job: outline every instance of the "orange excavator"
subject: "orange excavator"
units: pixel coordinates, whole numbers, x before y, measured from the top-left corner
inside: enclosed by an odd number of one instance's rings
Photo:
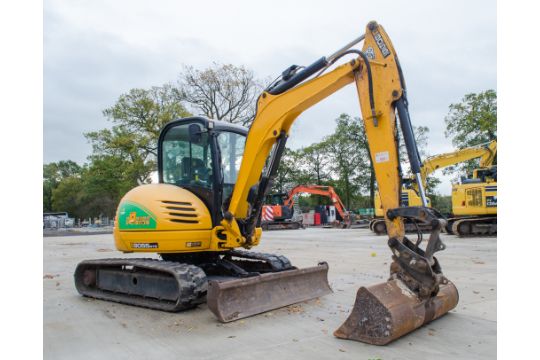
[[[298,185],[290,190],[289,193],[281,193],[268,195],[267,200],[267,204],[263,206],[262,219],[262,228],[267,230],[278,229],[298,229],[303,227],[303,222],[301,217],[299,217],[299,210],[295,211],[295,203],[294,199],[297,194],[306,193],[328,197],[332,202],[339,217],[334,214],[329,214],[331,218],[339,218],[334,221],[333,225],[343,228],[350,228],[350,216],[339,196],[332,186],[314,185]]]

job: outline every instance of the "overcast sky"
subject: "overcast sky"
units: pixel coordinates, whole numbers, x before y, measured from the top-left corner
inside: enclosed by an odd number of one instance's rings
[[[412,124],[430,127],[428,153],[432,155],[453,150],[451,141],[444,136],[444,120],[449,104],[459,102],[464,94],[496,88],[496,1],[275,1],[264,3],[253,1],[100,1],[61,1],[49,0],[44,3],[44,163],[68,159],[83,163],[92,150],[82,133],[111,126],[102,115],[102,110],[114,104],[119,95],[133,88],[145,88],[175,81],[183,63],[202,69],[214,62],[244,65],[254,70],[259,78],[275,77],[290,64],[307,65],[320,57],[331,53],[362,33],[369,20],[376,20],[386,28],[399,55],[408,87]],[[360,111],[354,86],[349,86],[302,114],[293,126],[289,146],[295,148],[313,143],[332,133],[335,119],[341,112],[359,117]],[[437,190],[444,194],[450,194],[450,181],[438,173],[443,182]]]

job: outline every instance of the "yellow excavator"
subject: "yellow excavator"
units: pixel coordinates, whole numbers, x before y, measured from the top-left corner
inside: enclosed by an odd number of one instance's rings
[[[482,236],[496,236],[497,232],[497,166],[493,164],[496,157],[497,145],[496,140],[491,142],[480,159],[479,167],[473,170],[472,177],[468,178],[462,178],[460,182],[452,185],[452,215],[447,220],[446,230],[450,234],[454,234],[461,237]]]
[[[491,166],[496,153],[497,145],[496,140],[486,143],[473,146],[451,152],[433,156],[424,160],[421,169],[421,180],[424,187],[426,187],[427,177],[435,171],[460,163],[479,158],[481,169],[486,169]],[[418,187],[413,177],[407,177],[403,179],[403,185],[401,195],[401,206],[418,206],[422,204],[422,200],[419,195]],[[386,227],[383,215],[383,209],[378,192],[376,192],[374,200],[375,212],[375,218],[369,223],[369,229],[379,235],[386,234]],[[409,222],[405,222],[406,232],[429,231],[431,227]],[[455,217],[447,220],[446,231],[451,233],[452,224],[457,220],[464,219]],[[453,203],[460,202],[461,199],[454,201],[454,197],[458,194],[463,193],[463,190],[459,191],[454,189],[464,188],[453,184]],[[428,199],[428,206],[431,206],[429,198]]]
[[[87,260],[78,264],[74,274],[76,288],[84,296],[167,311],[178,311],[194,307],[204,301],[220,321],[227,322],[330,293],[327,277],[328,265],[324,262],[310,268],[297,269],[283,256],[247,251],[261,242],[260,218],[263,202],[274,178],[293,122],[304,111],[350,83],[356,84],[365,127],[385,215],[393,260],[388,281],[359,289],[350,315],[334,334],[340,338],[357,340],[372,344],[386,344],[443,315],[456,306],[458,301],[458,290],[443,274],[435,253],[445,248],[439,236],[443,221],[427,206],[420,177],[420,161],[409,116],[404,78],[393,46],[383,27],[371,21],[363,34],[329,56],[323,57],[306,67],[291,66],[258,97],[256,115],[249,130],[243,127],[199,117],[176,120],[165,126],[158,140],[159,153],[158,160],[159,183],[139,186],[128,192],[119,204],[114,231],[116,249],[128,253],[158,253],[162,260],[142,258]],[[397,113],[406,144],[409,161],[417,179],[424,205],[417,207],[399,207],[401,179],[396,136]],[[411,219],[432,224],[433,230],[424,246],[405,237],[403,219]],[[355,56],[332,70],[328,68],[347,55]],[[362,51],[351,48],[363,41]]]

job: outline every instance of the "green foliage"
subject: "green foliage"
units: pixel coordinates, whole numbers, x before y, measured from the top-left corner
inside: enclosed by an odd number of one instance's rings
[[[298,164],[300,161],[300,151],[296,151],[286,148],[282,156],[281,161],[279,165],[278,171],[274,180],[273,186],[271,192],[276,193],[282,193],[287,192],[290,188],[294,187],[296,182],[300,177],[300,169],[298,168]]]
[[[332,160],[328,153],[328,141],[323,141],[303,148],[298,151],[298,158],[300,161],[300,167],[301,169],[299,181],[303,184],[328,185],[328,182],[331,178],[329,168],[329,162]]]
[[[478,94],[472,93],[465,95],[460,103],[450,105],[448,114],[445,118],[446,128],[445,135],[452,138],[453,144],[460,149],[488,142],[497,139],[497,95],[495,90],[487,90]],[[474,168],[478,166],[478,160],[472,160],[461,165],[447,169],[444,173],[470,173]]]
[[[367,189],[367,182],[366,180],[369,176],[370,165],[366,149],[360,146],[361,140],[361,135],[363,131],[358,118],[354,119],[347,114],[343,114],[336,120],[337,126],[335,132],[324,140],[325,143],[330,152],[331,161],[329,165],[332,172],[336,177],[336,187],[340,190],[339,194],[342,196],[342,200],[347,208],[351,208],[354,193],[355,194]]]
[[[83,180],[79,177],[73,175],[62,180],[56,188],[52,192],[52,211],[62,211],[68,212],[69,216],[77,218],[82,218],[87,217],[88,214],[82,205],[84,196],[84,189]]]
[[[365,198],[360,199],[356,205],[356,207],[363,207],[374,208],[374,201],[376,182],[375,173],[372,160],[368,141],[367,136],[365,132],[364,122],[358,119],[360,124],[361,131],[359,135],[359,145],[361,149],[365,152],[369,166],[369,178],[366,178],[367,183],[367,187],[369,190],[369,197],[367,200],[367,204]]]
[[[429,194],[434,194],[435,192],[436,187],[441,183],[441,180],[435,177],[431,176],[426,178],[426,193]]]
[[[413,125],[413,131],[414,135],[417,145],[420,156],[423,159],[426,155],[426,149],[428,141],[428,137],[429,129],[427,126],[417,126]],[[398,125],[399,148],[399,156],[402,162],[406,162],[408,165],[408,156],[404,139],[399,126]]]
[[[179,100],[178,90],[169,85],[147,89],[133,89],[119,97],[115,104],[102,112],[114,125],[110,128],[84,134],[92,145],[93,151],[88,164],[82,167],[71,161],[55,163],[44,165],[44,211],[67,211],[71,216],[83,218],[87,217],[106,216],[113,217],[118,203],[124,194],[139,183],[149,183],[152,170],[156,170],[157,158],[157,143],[160,132],[165,124],[175,119],[190,116]]]
[[[67,211],[74,217],[113,216],[119,200],[128,190],[141,183],[148,183],[157,163],[157,141],[161,130],[165,124],[175,119],[190,116],[183,104],[188,104],[199,113],[212,118],[249,125],[255,113],[255,101],[261,89],[261,81],[255,79],[252,72],[242,67],[215,64],[202,71],[187,66],[179,78],[178,86],[167,85],[145,89],[132,89],[118,98],[115,104],[103,111],[104,116],[113,124],[111,128],[85,133],[86,137],[92,145],[93,153],[88,157],[89,163],[82,167],[71,161],[66,161],[44,165],[43,191],[44,195],[44,211]],[[375,179],[362,120],[343,114],[336,119],[336,131],[319,142],[297,150],[286,149],[272,191],[284,192],[299,184],[333,185],[347,207],[351,209],[372,207]],[[428,127],[417,127],[415,132],[421,154],[427,143]],[[325,198],[304,196],[300,198],[301,205],[329,204],[330,200]],[[436,187],[438,179],[433,178],[428,181],[428,191]],[[400,152],[404,157],[405,149],[401,140]]]
[[[429,196],[431,200],[432,207],[436,209],[444,215],[448,215],[452,212],[451,201],[451,196],[446,196],[435,194],[430,194]]]
[[[308,185],[315,184],[333,186],[336,191],[348,209],[372,208],[375,186],[375,178],[363,122],[358,118],[353,118],[345,113],[336,118],[336,129],[333,134],[325,137],[322,141],[297,150],[286,149],[285,153],[282,159],[272,192],[286,192],[298,184]],[[304,210],[311,209],[317,204],[328,205],[332,202],[324,196],[299,196],[299,204]],[[428,128],[424,126],[414,127],[415,134],[420,152],[424,155],[427,142]],[[434,189],[441,181],[433,177],[428,179],[428,193],[432,193]],[[400,151],[403,162],[407,159],[405,146],[402,139],[400,143]]]
[[[149,178],[152,171],[156,170],[157,150],[157,142],[160,132],[164,125],[173,120],[191,115],[178,100],[178,91],[168,84],[161,87],[153,87],[149,89],[132,89],[126,94],[121,95],[113,106],[102,112],[115,125],[110,129],[105,129],[84,134],[92,144],[93,154],[89,160],[103,156],[110,156],[125,160],[123,164],[126,168],[121,171],[128,173],[137,181],[141,183],[149,182]]]
[[[84,170],[82,178],[84,187],[83,205],[88,214],[98,215],[102,215],[110,217],[114,216],[118,203],[125,193],[137,185],[137,180],[136,175],[132,171],[132,167],[129,161],[120,158],[115,156],[95,156],[91,164]]]
[[[53,202],[53,193],[54,191],[64,179],[79,175],[81,171],[81,166],[70,160],[65,161],[60,161],[56,163],[45,164],[43,167],[43,212],[49,212],[54,211]]]

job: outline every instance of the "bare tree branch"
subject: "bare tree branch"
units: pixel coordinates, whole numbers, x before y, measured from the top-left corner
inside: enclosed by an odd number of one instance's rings
[[[201,115],[211,118],[241,124],[245,126],[250,125],[255,115],[256,101],[263,88],[262,81],[256,79],[252,71],[242,66],[238,67],[230,64],[224,65],[215,63],[210,67],[203,70],[197,70],[190,66],[184,66],[183,71],[180,75],[178,82],[178,92],[181,101],[190,104],[193,109]]]

